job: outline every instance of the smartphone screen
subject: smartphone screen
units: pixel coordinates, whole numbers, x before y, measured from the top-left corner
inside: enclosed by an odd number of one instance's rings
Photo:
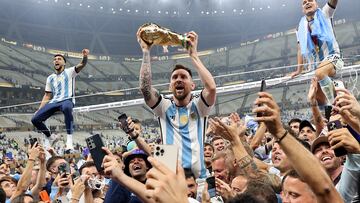
[[[208,185],[208,190],[210,197],[211,198],[216,196],[216,191],[215,178],[213,175],[212,177],[208,177],[206,180],[206,181]]]

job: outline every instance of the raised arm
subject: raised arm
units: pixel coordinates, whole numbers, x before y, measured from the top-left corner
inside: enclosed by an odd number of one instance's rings
[[[23,193],[24,193],[29,186],[30,184],[32,172],[33,166],[34,168],[35,161],[38,157],[41,151],[41,147],[39,144],[37,147],[35,143],[34,146],[30,149],[29,153],[29,157],[25,168],[23,173],[17,185],[15,193],[12,195],[11,200]]]
[[[142,63],[140,71],[139,83],[140,89],[143,95],[145,101],[147,105],[151,108],[155,106],[159,100],[160,95],[158,91],[154,88],[152,86],[151,59],[150,54],[151,45],[150,45],[143,41],[140,37],[140,29],[137,33],[137,39],[139,44],[140,44],[143,54]]]
[[[139,149],[143,150],[146,154],[151,155],[151,151],[150,147],[145,141],[141,136],[140,138],[140,134],[136,133],[136,131],[134,130],[128,134],[130,135],[130,136],[132,140],[134,140]],[[128,117],[127,121],[129,126],[129,129],[133,129],[135,128],[134,122],[132,121],[131,117]]]
[[[266,128],[266,127],[264,123],[260,123],[258,129],[257,129],[255,134],[253,138],[250,143],[250,146],[252,150],[256,150],[255,149],[260,146],[261,142],[265,136]]]
[[[37,178],[35,186],[31,189],[31,192],[33,196],[34,196],[38,195],[41,190],[46,184],[46,163],[45,152],[43,148],[40,148],[40,153],[39,157],[40,163],[40,167]]]
[[[308,95],[308,100],[310,104],[313,115],[315,127],[316,127],[316,136],[319,136],[321,132],[325,126],[323,120],[323,116],[322,116],[319,108],[318,105],[316,97],[316,93],[318,88],[318,82],[316,77],[312,78],[312,79]]]
[[[336,190],[330,178],[315,156],[314,156],[283,128],[280,116],[280,109],[274,100],[271,94],[263,92],[259,93],[260,98],[256,99],[255,104],[256,105],[262,104],[262,106],[253,108],[253,113],[260,113],[267,116],[256,117],[256,121],[265,123],[270,133],[276,137],[280,146],[287,156],[293,167],[305,182],[306,182],[317,197],[318,202],[332,202],[334,203],[343,202],[339,194]]]
[[[215,103],[216,95],[216,84],[212,75],[211,74],[203,64],[200,59],[197,52],[198,39],[198,35],[194,32],[192,31],[186,34],[189,37],[191,46],[189,48],[189,54],[192,60],[192,62],[197,71],[204,86],[204,90],[202,91],[202,95],[208,105],[211,106]]]
[[[120,164],[113,155],[110,151],[110,150],[104,147],[103,146],[103,150],[108,154],[103,158],[104,174],[108,177],[109,177],[117,182],[126,188],[137,196],[141,201],[150,203],[155,202],[150,198],[146,197],[145,193],[146,189],[145,184],[144,184],[140,182],[135,179],[128,176],[124,173],[122,167],[123,163]]]
[[[228,125],[224,123],[218,118],[214,118],[209,121],[213,127],[214,130],[216,135],[219,135],[231,142],[231,150],[233,151],[235,158],[237,161],[237,165],[247,174],[253,174],[258,172],[258,168],[252,157],[250,156],[246,150],[242,141],[241,140],[240,136],[244,136],[246,128],[246,126],[240,124],[240,122],[235,122],[232,118],[230,125]]]
[[[88,49],[83,49],[82,51],[83,57],[81,62],[77,65],[76,64],[75,71],[78,73],[84,68],[87,63],[89,51]]]

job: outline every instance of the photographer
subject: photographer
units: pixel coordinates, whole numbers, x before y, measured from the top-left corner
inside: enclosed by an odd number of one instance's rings
[[[83,198],[85,202],[86,203],[94,201],[100,202],[104,202],[104,197],[107,191],[106,190],[105,177],[102,175],[100,175],[96,168],[95,162],[91,161],[87,161],[81,166],[79,170],[80,174],[81,175],[79,179],[82,179],[85,185],[85,188]]]

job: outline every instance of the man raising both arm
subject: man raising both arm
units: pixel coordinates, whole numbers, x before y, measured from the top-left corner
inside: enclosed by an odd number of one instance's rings
[[[48,77],[46,83],[45,89],[45,93],[41,103],[38,111],[36,111],[31,121],[35,127],[45,135],[45,147],[49,148],[57,138],[54,134],[51,134],[50,129],[43,123],[56,112],[59,111],[63,112],[65,120],[65,124],[67,133],[66,149],[73,149],[73,145],[72,138],[74,119],[73,120],[72,110],[74,106],[75,102],[75,78],[80,71],[84,68],[87,62],[87,57],[89,53],[89,49],[83,49],[82,51],[83,59],[78,65],[65,69],[66,60],[64,56],[59,54],[54,55],[53,61],[55,72]]]
[[[190,45],[188,52],[192,62],[199,75],[204,87],[199,95],[194,95],[191,93],[195,88],[195,84],[192,79],[192,73],[190,69],[181,65],[175,65],[171,75],[169,89],[173,95],[171,98],[164,98],[152,85],[150,58],[150,50],[151,46],[143,41],[139,36],[140,32],[137,33],[138,40],[143,52],[143,59],[140,71],[140,87],[146,103],[153,111],[155,115],[159,117],[163,144],[176,145],[179,149],[179,157],[182,161],[182,167],[191,169],[196,177],[206,178],[206,168],[204,164],[204,151],[203,142],[205,135],[207,121],[207,117],[211,109],[215,102],[216,94],[216,84],[211,74],[201,62],[197,52],[198,35],[194,31],[187,33]]]

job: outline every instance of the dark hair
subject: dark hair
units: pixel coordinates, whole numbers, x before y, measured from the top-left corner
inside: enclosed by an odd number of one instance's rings
[[[56,161],[60,159],[65,159],[63,157],[59,156],[53,156],[47,160],[46,167],[47,171],[51,172],[50,169],[51,165]]]
[[[172,73],[177,70],[182,69],[187,71],[192,78],[192,73],[190,69],[182,65],[178,64],[176,64],[171,73]]]
[[[1,188],[0,189],[0,203],[5,203],[6,199],[6,195],[5,191]]]
[[[66,63],[66,59],[64,55],[60,54],[56,54],[55,53],[54,58],[58,56],[62,57],[65,63]]]
[[[184,168],[185,178],[185,179],[194,178],[192,179],[196,180],[195,176],[190,168]]]
[[[95,163],[92,161],[88,161],[84,163],[79,169],[79,170],[80,175],[82,175],[82,171],[84,168],[95,167],[96,167]]]
[[[212,150],[214,153],[214,147],[209,143],[204,143],[204,148],[207,146],[209,146]]]
[[[251,180],[247,183],[247,187],[244,193],[236,195],[236,196],[228,201],[228,203],[276,203],[278,202],[276,194],[270,185],[264,183],[259,181]]]
[[[288,123],[289,127],[291,125],[289,124],[296,123],[301,123],[301,120],[297,118],[295,118],[291,119]]]
[[[141,124],[140,120],[138,119],[132,119],[133,123],[137,124]]]

